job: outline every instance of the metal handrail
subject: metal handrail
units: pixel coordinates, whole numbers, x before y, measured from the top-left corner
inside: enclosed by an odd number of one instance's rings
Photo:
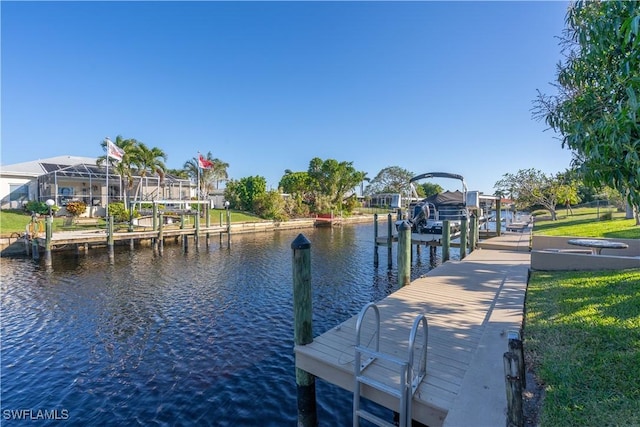
[[[360,383],[367,384],[389,393],[399,398],[399,406],[400,426],[407,426],[411,424],[412,416],[412,404],[413,396],[419,385],[426,375],[426,367],[428,336],[428,324],[425,314],[420,314],[414,321],[409,337],[408,356],[406,361],[390,355],[381,353],[379,349],[380,333],[380,316],[378,306],[374,303],[368,303],[359,313],[356,323],[356,339],[354,369],[355,381],[353,409],[353,423],[355,427],[359,426],[359,416],[379,425],[389,425],[384,421],[367,412],[360,409]],[[388,386],[375,380],[364,377],[361,373],[377,358],[397,364],[401,368],[400,377],[400,386],[398,390],[393,390]],[[373,308],[376,318],[376,337],[375,350],[361,345],[361,329],[364,318],[369,308]],[[414,354],[418,329],[422,324],[423,330],[423,346],[419,362],[417,375],[413,376]],[[370,357],[362,364],[362,353],[368,354]]]

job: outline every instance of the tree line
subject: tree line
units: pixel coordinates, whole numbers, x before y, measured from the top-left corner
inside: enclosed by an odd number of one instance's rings
[[[574,155],[572,166],[586,184],[594,188],[606,186],[618,190],[635,210],[636,225],[640,225],[638,210],[640,203],[640,1],[576,1],[571,4],[566,15],[566,28],[560,39],[563,57],[557,67],[555,93],[550,95],[540,92],[534,103],[534,117],[545,122],[560,135],[562,146],[570,149]]]

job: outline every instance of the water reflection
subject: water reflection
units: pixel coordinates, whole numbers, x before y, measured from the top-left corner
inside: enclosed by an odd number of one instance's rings
[[[179,244],[166,244],[162,256],[149,248],[117,248],[112,266],[105,250],[95,249],[86,254],[54,255],[52,268],[48,270],[28,259],[3,259],[1,273],[2,409],[68,410],[67,424],[140,425],[296,425],[296,396],[293,352],[291,254],[290,244],[300,231],[283,231],[234,236],[230,249],[213,237],[209,245],[184,252]],[[357,313],[365,303],[382,298],[396,289],[395,270],[387,270],[381,253],[381,267],[373,268],[373,225],[361,225],[332,229],[309,229],[303,231],[312,243],[312,275],[315,335],[319,334]],[[318,386],[319,417],[323,425],[351,425],[351,394],[319,381]],[[411,274],[415,278],[429,271],[428,252],[423,250],[420,260],[416,259]]]

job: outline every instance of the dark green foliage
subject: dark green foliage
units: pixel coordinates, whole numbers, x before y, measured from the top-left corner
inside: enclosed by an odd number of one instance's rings
[[[266,192],[266,178],[259,176],[251,176],[236,180],[229,180],[225,189],[225,199],[230,202],[230,208],[245,211],[253,212],[254,206],[254,201],[263,196]]]
[[[38,214],[44,215],[49,213],[49,208],[45,202],[35,201],[36,200],[31,200],[24,205],[24,210],[29,213],[34,212]],[[56,212],[61,208],[55,204],[51,209],[52,212]]]
[[[558,94],[550,96],[540,94],[536,102],[535,116],[545,120],[547,124],[561,135],[562,144],[575,152],[575,162],[587,183],[596,187],[606,184],[627,195],[631,205],[640,206],[640,1],[579,1],[572,4],[567,15],[567,28],[561,40],[565,60],[559,64],[556,87]]]

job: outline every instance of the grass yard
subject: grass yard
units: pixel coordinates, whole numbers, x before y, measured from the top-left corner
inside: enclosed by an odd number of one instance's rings
[[[640,238],[640,226],[635,226],[635,219],[624,219],[625,213],[612,212],[610,220],[601,218],[612,211],[600,208],[599,217],[596,208],[581,208],[579,209],[574,209],[573,214],[566,215],[565,210],[558,210],[558,220],[554,221],[546,220],[536,220],[534,228],[534,234],[554,236],[594,237],[628,239]]]
[[[539,425],[547,427],[584,426],[640,426],[640,278],[640,269],[610,272],[533,272],[527,292],[525,323],[525,352],[545,390],[542,408],[538,416]]]

